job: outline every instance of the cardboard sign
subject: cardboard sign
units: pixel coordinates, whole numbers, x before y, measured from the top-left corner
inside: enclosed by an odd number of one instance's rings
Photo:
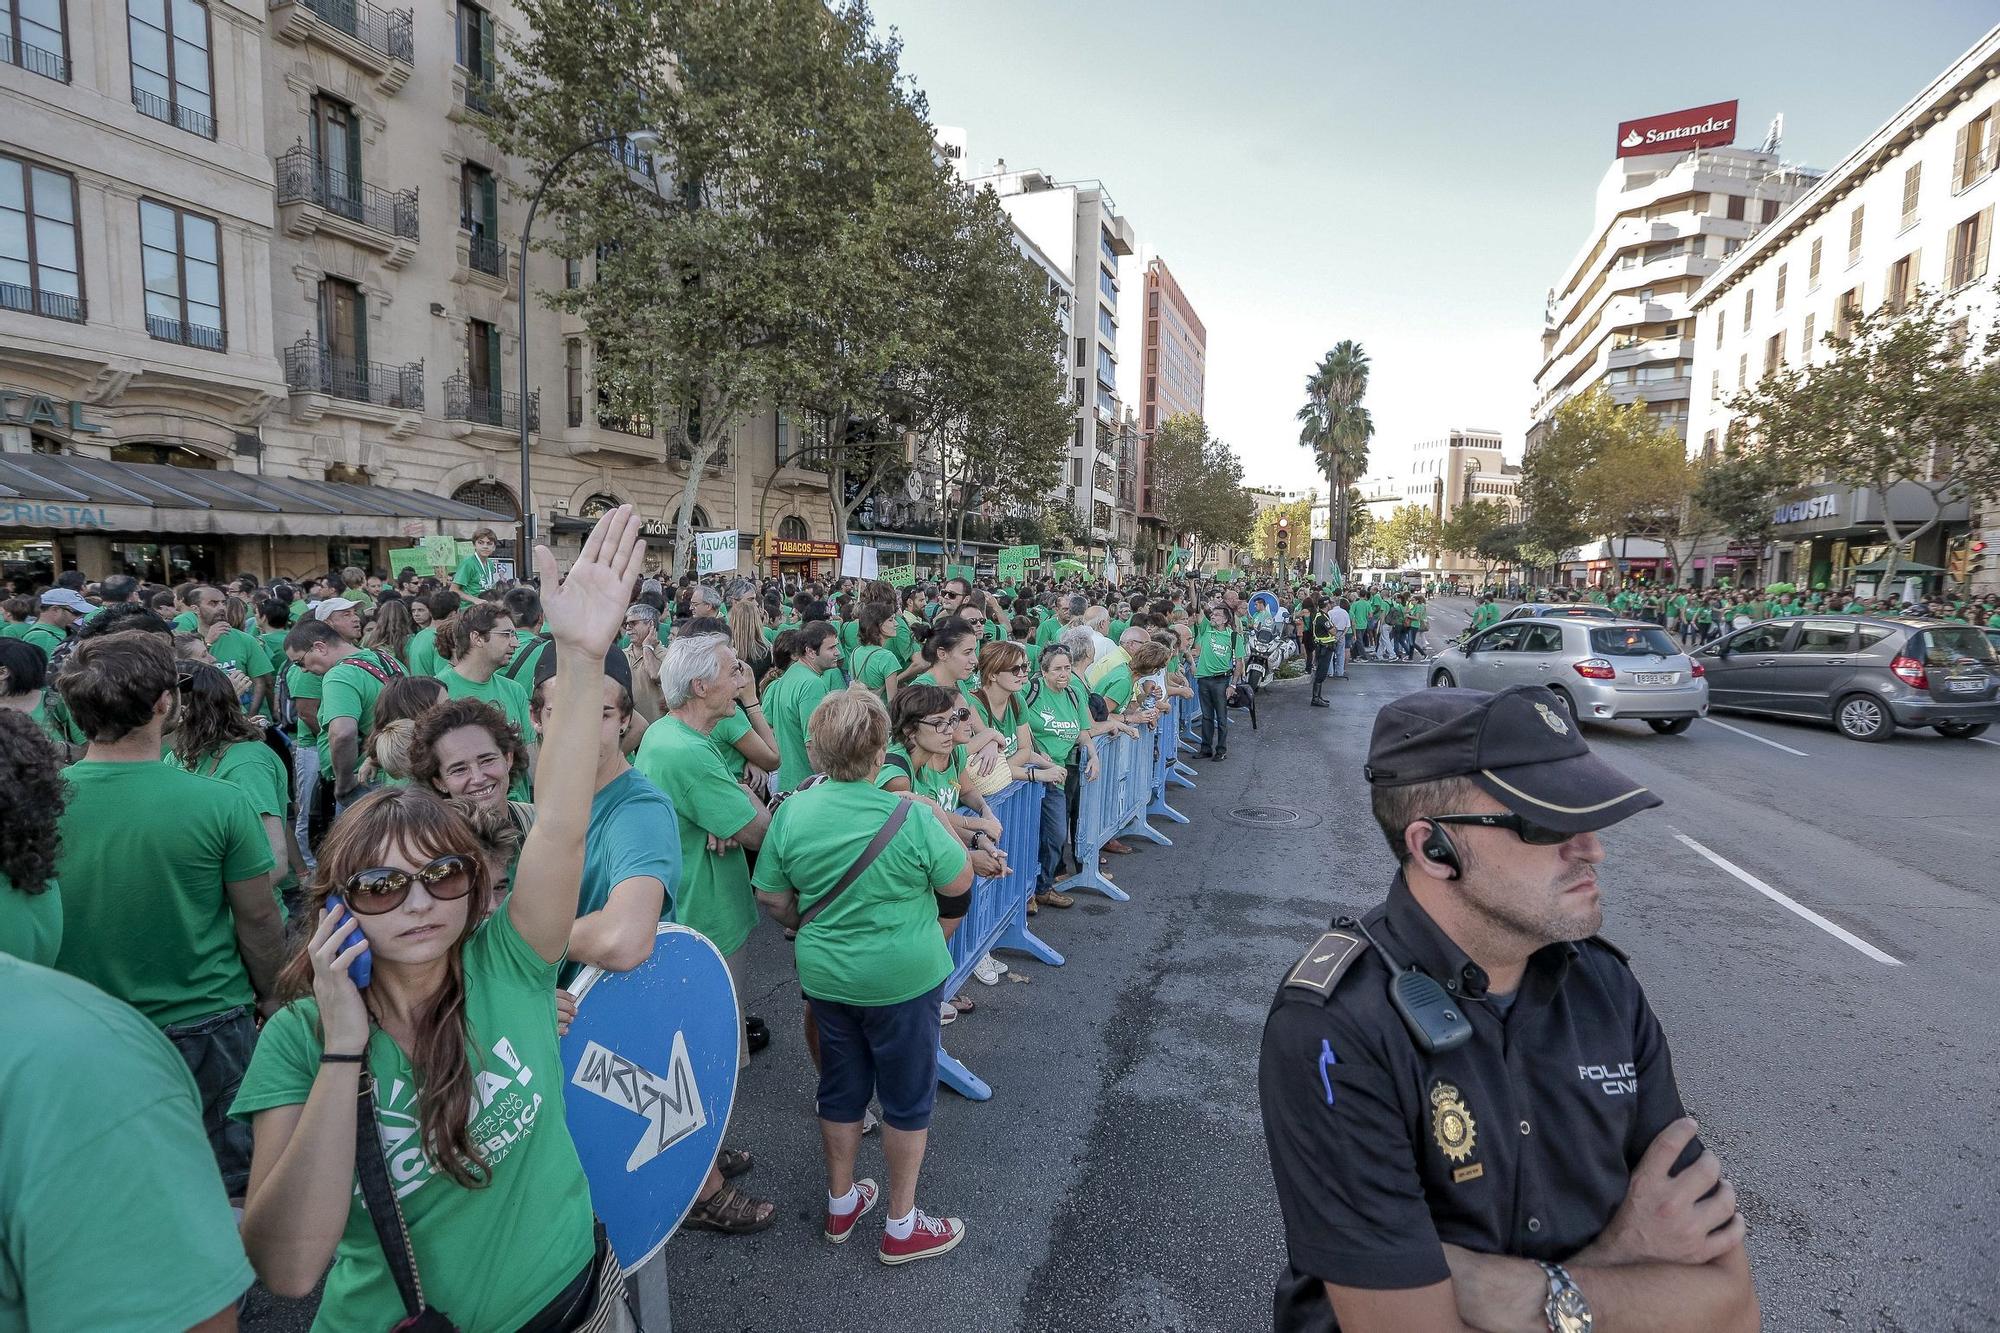
[[[952,563],[946,566],[946,578],[962,578],[969,584],[976,579],[976,570],[973,565]]]
[[[874,579],[878,577],[879,565],[879,551],[873,547],[849,543],[842,546],[842,577]]]
[[[902,587],[913,587],[916,579],[915,565],[901,565],[881,569],[879,575],[881,580],[893,586]]]
[[[434,535],[424,539],[423,548],[426,554],[426,567],[434,569],[454,570],[463,557],[458,540],[448,535]],[[467,543],[468,552],[471,544]]]
[[[739,541],[736,529],[695,533],[696,571],[698,575],[731,571],[737,568]]]

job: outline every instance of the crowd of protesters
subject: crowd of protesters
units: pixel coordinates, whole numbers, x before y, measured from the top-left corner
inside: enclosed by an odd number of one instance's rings
[[[916,1201],[937,1082],[938,1030],[978,1008],[946,985],[973,878],[1009,872],[994,797],[1031,783],[1032,911],[1070,908],[1080,790],[1097,777],[1096,736],[1143,734],[1177,698],[1206,704],[1201,757],[1226,761],[1230,705],[1242,702],[1250,613],[1242,588],[1190,578],[1141,584],[805,583],[647,578],[637,520],[622,509],[604,517],[566,572],[542,551],[535,582],[501,581],[489,533],[457,570],[154,587],[122,574],[91,583],[71,573],[9,602],[0,647],[0,1002],[21,1039],[0,1049],[0,1117],[33,1129],[0,1142],[0,1189],[33,1224],[6,1238],[23,1284],[0,1292],[0,1326],[229,1326],[253,1276],[284,1297],[320,1293],[321,1327],[388,1327],[409,1314],[382,1213],[406,1229],[426,1303],[466,1329],[618,1327],[618,1284],[561,1111],[558,1035],[575,1008],[562,986],[583,966],[626,971],[646,961],[661,920],[705,934],[749,996],[748,941],[760,927],[791,939],[826,1159],[825,1238],[839,1244],[880,1204],[880,1260],[896,1265],[949,1252],[966,1226]],[[684,1226],[739,1236],[777,1224],[779,1206],[749,1190],[750,1147],[723,1146]],[[887,1186],[855,1175],[857,1145],[880,1126]],[[762,1018],[744,1016],[739,1066],[772,1041]],[[108,1253],[131,1256],[117,1283],[93,1279]],[[992,986],[1007,966],[986,955],[971,976]]]
[[[1705,644],[1731,631],[1760,621],[1807,615],[1842,615],[1927,618],[2000,630],[2000,594],[1938,591],[1926,596],[1864,595],[1854,586],[1801,588],[1788,582],[1741,588],[1721,587],[1695,589],[1632,584],[1618,589],[1558,587],[1523,590],[1523,600],[1556,603],[1572,602],[1601,607],[1630,619],[1652,623],[1675,634],[1688,648]],[[1481,629],[1501,618],[1501,608],[1489,594],[1481,598],[1470,628]]]

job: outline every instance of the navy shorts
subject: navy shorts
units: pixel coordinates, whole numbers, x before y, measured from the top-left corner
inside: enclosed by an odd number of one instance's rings
[[[880,1006],[856,1006],[814,997],[810,1002],[819,1033],[821,1073],[818,1088],[819,1118],[839,1125],[862,1122],[871,1095],[879,1097],[884,1123],[902,1132],[927,1129],[935,1102],[942,986],[899,1004]]]

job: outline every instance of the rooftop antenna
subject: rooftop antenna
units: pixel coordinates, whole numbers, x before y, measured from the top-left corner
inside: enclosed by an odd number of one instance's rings
[[[1776,156],[1781,152],[1784,118],[1782,112],[1774,116],[1761,149],[1763,153]]]

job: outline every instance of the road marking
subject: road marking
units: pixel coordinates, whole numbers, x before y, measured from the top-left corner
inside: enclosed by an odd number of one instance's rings
[[[1744,729],[1721,722],[1713,718],[1706,718],[1702,720],[1739,735],[1799,757],[1809,757],[1806,753],[1763,737]]]
[[[1681,842],[1734,877],[1803,919],[1827,932],[1870,958],[1889,966],[1902,966],[1901,961],[1891,956],[1787,896],[1690,837],[1675,830],[1674,836]]]
[[[1983,737],[1971,737],[1967,739],[1972,739],[1984,744],[2000,746],[2000,741],[1996,741],[1982,736]]]

